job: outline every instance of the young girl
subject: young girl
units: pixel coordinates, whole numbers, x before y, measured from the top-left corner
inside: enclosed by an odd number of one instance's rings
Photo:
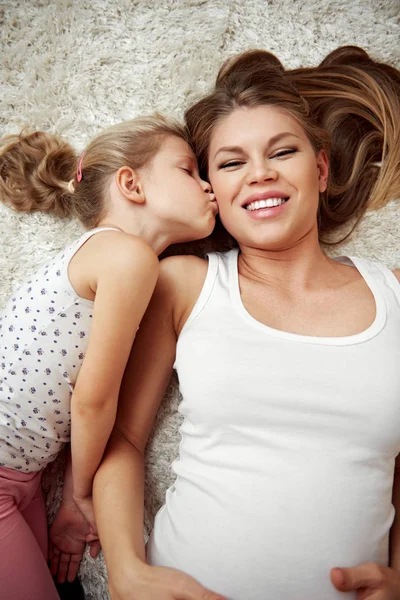
[[[71,438],[72,468],[72,491],[74,500],[96,534],[92,506],[92,481],[114,423],[121,379],[133,341],[157,280],[159,265],[157,256],[171,243],[203,238],[213,230],[217,208],[209,184],[200,179],[195,158],[180,126],[161,117],[149,117],[122,123],[103,132],[90,143],[79,159],[68,144],[55,136],[40,132],[5,137],[0,156],[0,199],[20,211],[41,210],[63,216],[76,216],[89,231],[39,270],[14,293],[1,316],[0,333],[1,368],[0,385],[0,576],[3,596],[9,600],[25,598],[53,600],[58,597],[46,561],[46,520],[40,486],[42,470]]]
[[[334,52],[320,67],[306,71],[286,72],[276,58],[263,50],[245,53],[222,66],[214,91],[187,110],[186,120],[203,173],[207,174],[218,202],[220,219],[237,246],[226,253],[211,253],[208,261],[192,256],[171,257],[161,262],[161,274],[123,377],[117,422],[94,485],[97,522],[108,569],[112,600],[218,600],[220,594],[230,600],[337,600],[350,591],[349,599],[394,600],[400,597],[400,522],[394,511],[400,507],[400,478],[395,472],[395,461],[400,449],[400,273],[361,258],[328,258],[319,243],[339,225],[359,217],[368,206],[400,197],[399,72],[376,63],[358,48]],[[178,459],[173,466],[176,477],[157,516],[146,550],[143,541],[143,453],[158,405],[173,368],[177,369],[182,396],[179,410],[184,417]]]

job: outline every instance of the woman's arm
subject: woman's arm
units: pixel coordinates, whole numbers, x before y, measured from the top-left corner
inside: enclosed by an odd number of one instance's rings
[[[396,459],[395,465],[392,498],[393,505],[395,510],[395,516],[390,533],[390,566],[400,573],[400,454]],[[393,271],[400,283],[400,269]]]
[[[96,519],[108,570],[110,592],[113,600],[165,600],[169,599],[194,600],[223,600],[220,596],[206,590],[190,577],[175,570],[148,566],[145,561],[145,552],[143,534],[144,476],[144,451],[159,406],[170,378],[175,357],[177,333],[181,328],[196,299],[205,276],[206,268],[204,261],[190,257],[174,257],[162,261],[159,280],[134,344],[121,387],[116,424],[94,482],[94,500]]]
[[[95,296],[92,326],[87,351],[74,390],[71,401],[71,443],[73,490],[74,499],[91,525],[95,527],[91,499],[93,478],[101,459],[115,420],[120,385],[135,335],[154,289],[159,271],[158,259],[150,247],[141,240],[122,234],[107,238],[113,243],[97,243],[92,246],[95,251],[91,264]]]
[[[158,283],[136,338],[127,366],[121,387],[116,423],[103,460],[94,481],[94,495],[96,516],[108,567],[112,575],[119,568],[121,556],[130,553],[133,563],[136,556],[141,563],[145,561],[143,534],[143,511],[144,451],[158,408],[171,376],[175,355],[176,337],[173,325],[171,300],[168,291],[169,286],[161,270]],[[114,542],[118,539],[118,545]]]
[[[395,465],[392,500],[395,511],[395,517],[390,532],[390,566],[400,573],[400,456],[398,456]]]
[[[376,563],[365,563],[361,565],[349,568],[338,568],[332,569],[331,574],[332,582],[339,591],[346,592],[358,592],[358,598],[377,600],[400,600],[400,458],[397,457],[396,462],[393,487],[392,500],[395,510],[395,518],[390,531],[390,568]]]
[[[390,554],[389,561],[390,567],[383,566],[375,563],[368,563],[358,566],[350,568],[338,568],[332,569],[331,574],[332,582],[337,589],[343,592],[348,592],[355,591],[362,595],[362,598],[371,598],[371,600],[400,600],[400,457],[398,456],[396,460],[393,485],[392,500],[395,511],[395,517],[390,532]],[[400,270],[395,270],[394,274],[400,282]]]

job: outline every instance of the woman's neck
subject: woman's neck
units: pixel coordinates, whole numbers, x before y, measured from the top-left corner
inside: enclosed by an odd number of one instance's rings
[[[334,262],[325,255],[318,242],[312,242],[303,240],[292,247],[273,251],[240,245],[239,268],[239,274],[262,283],[264,281],[288,289],[309,289],[327,282],[336,266]]]

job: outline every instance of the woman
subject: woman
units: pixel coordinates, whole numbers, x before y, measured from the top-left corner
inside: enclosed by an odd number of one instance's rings
[[[240,600],[341,598],[341,591],[359,592],[358,598],[399,598],[400,591],[399,527],[392,506],[398,503],[398,477],[394,478],[395,459],[400,450],[400,284],[400,273],[358,258],[331,260],[321,250],[320,239],[336,227],[362,215],[368,205],[380,205],[399,194],[399,72],[376,64],[362,50],[347,48],[332,53],[318,69],[285,72],[276,58],[261,50],[243,54],[222,66],[214,91],[187,111],[186,120],[202,170],[206,172],[218,201],[221,221],[238,246],[225,254],[211,253],[208,263],[197,257],[173,257],[163,261],[160,277],[125,374],[117,425],[95,482],[96,517],[108,567],[112,599],[221,599]],[[145,554],[142,532],[143,510],[143,454],[150,430],[173,366],[177,369],[183,398],[179,409],[184,417],[179,461],[173,464],[177,477],[158,516]],[[330,137],[331,143],[331,180],[329,174]],[[392,534],[389,558],[388,536]]]

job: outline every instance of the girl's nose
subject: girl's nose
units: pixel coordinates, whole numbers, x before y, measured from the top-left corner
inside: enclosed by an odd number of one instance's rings
[[[206,181],[202,180],[201,181],[201,186],[206,193],[210,193],[212,192],[212,188],[210,183]]]

